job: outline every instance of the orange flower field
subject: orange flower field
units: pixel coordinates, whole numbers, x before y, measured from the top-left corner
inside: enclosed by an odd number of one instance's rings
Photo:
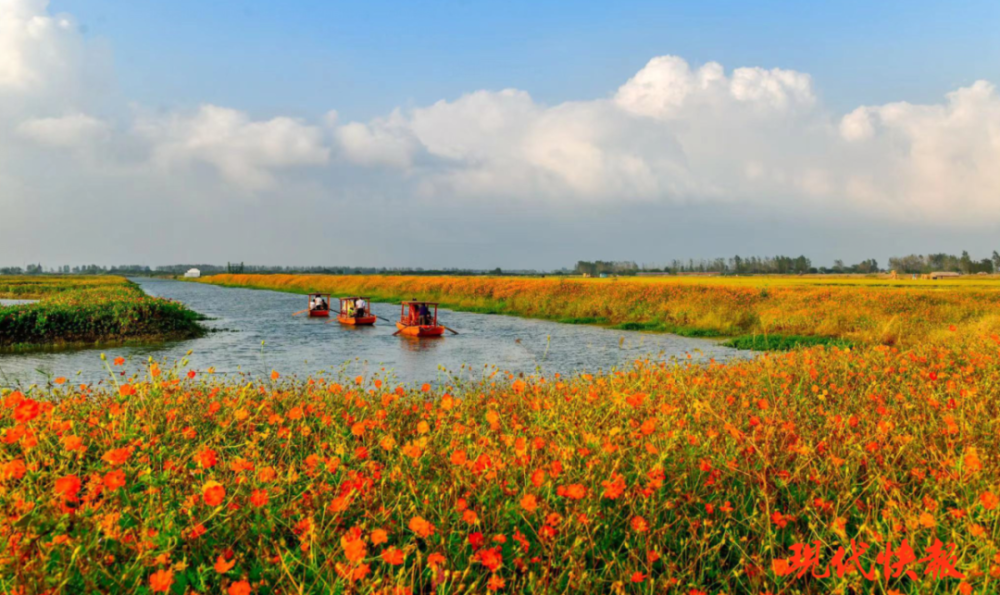
[[[324,275],[230,275],[207,276],[201,282],[221,285],[281,290],[302,293],[321,290],[336,295],[367,295],[378,301],[396,301],[413,298],[438,301],[455,309],[578,322],[592,322],[630,326],[690,334],[713,334],[725,336],[767,335],[798,335],[841,338],[857,343],[911,346],[943,336],[951,325],[965,333],[990,334],[1000,331],[1000,282],[974,277],[957,281],[891,281],[882,279],[770,277],[587,279],[484,277],[332,276]]]
[[[280,376],[249,382],[216,380],[211,372],[150,365],[143,378],[122,378],[118,360],[101,386],[75,386],[58,377],[50,386],[23,392],[3,390],[0,411],[0,589],[5,593],[523,593],[610,592],[707,594],[822,593],[995,593],[1000,579],[1000,468],[999,463],[1000,337],[963,334],[959,329],[915,347],[819,348],[768,355],[724,365],[674,365],[637,361],[632,368],[597,377],[494,377],[475,384],[399,387],[386,376],[296,379]]]

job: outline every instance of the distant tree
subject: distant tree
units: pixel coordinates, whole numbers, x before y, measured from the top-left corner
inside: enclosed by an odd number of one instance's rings
[[[962,273],[967,274],[971,274],[973,271],[973,263],[971,258],[967,251],[963,251],[959,263],[959,268]]]
[[[586,261],[578,261],[578,262],[575,268],[576,273],[583,275],[589,275],[594,276],[597,272],[597,266],[595,263]]]

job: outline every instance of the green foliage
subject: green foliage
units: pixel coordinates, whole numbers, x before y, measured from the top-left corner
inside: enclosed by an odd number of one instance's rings
[[[854,346],[851,341],[832,337],[787,335],[745,335],[727,340],[723,345],[738,349],[764,351],[786,351],[804,347],[823,346],[830,347],[849,348]]]
[[[0,296],[19,299],[38,298],[38,303],[0,307],[0,348],[49,345],[109,343],[143,340],[158,340],[187,338],[200,335],[205,331],[198,323],[203,317],[177,302],[148,296],[136,285],[122,278],[106,277],[83,279],[71,277],[62,277],[25,281],[14,278],[0,287]]]
[[[572,317],[568,318],[559,319],[558,322],[566,324],[607,324],[609,319],[602,317]]]

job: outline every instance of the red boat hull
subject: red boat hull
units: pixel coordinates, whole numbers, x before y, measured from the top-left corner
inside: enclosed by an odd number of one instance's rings
[[[338,322],[345,325],[354,325],[358,326],[365,325],[374,325],[377,319],[375,316],[359,317],[338,316]]]
[[[327,310],[310,310],[309,313],[309,317],[329,317],[331,311]]]
[[[396,325],[402,335],[418,337],[439,337],[443,335],[445,331],[444,326],[433,326],[407,325],[397,322]]]

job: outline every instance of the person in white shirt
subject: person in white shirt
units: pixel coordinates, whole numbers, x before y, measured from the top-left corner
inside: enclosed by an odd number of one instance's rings
[[[365,300],[362,298],[358,298],[355,304],[358,317],[363,317],[365,313],[365,309],[367,305]]]

